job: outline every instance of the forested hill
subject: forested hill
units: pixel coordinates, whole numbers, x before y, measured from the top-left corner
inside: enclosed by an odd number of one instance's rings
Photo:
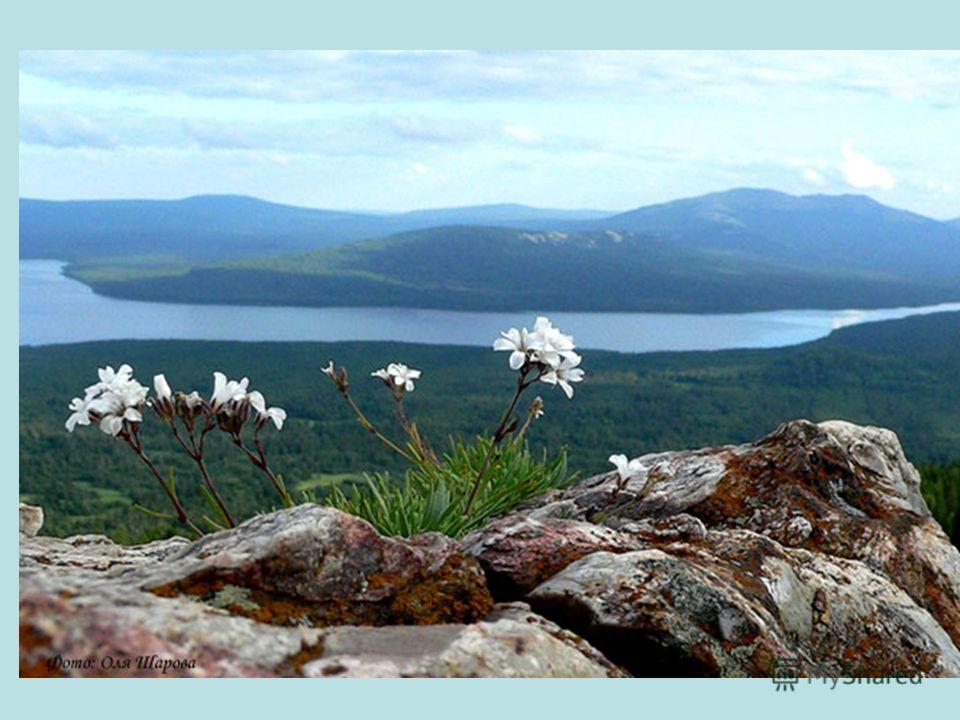
[[[630,230],[656,236],[679,246],[760,257],[801,267],[822,269],[834,267],[899,276],[956,277],[960,268],[960,235],[955,227],[914,213],[886,206],[864,195],[820,195],[796,196],[764,189],[737,189],[642,208],[598,221],[585,223],[585,227]]]
[[[413,230],[381,238],[292,254],[258,254],[237,250],[212,260],[153,264],[132,259],[88,260],[72,264],[68,272],[103,294],[141,300],[203,303],[323,306],[398,306],[472,310],[734,312],[796,308],[837,308],[935,304],[960,299],[960,230],[943,223],[882,205],[864,196],[791,196],[770,191],[738,190],[644,208],[617,216],[586,221],[557,218],[512,206],[415,213],[417,221],[486,216],[506,220],[512,213],[543,229],[461,224]]]

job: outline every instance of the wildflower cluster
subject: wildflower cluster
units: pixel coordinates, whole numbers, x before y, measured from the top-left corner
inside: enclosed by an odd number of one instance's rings
[[[561,388],[569,400],[573,397],[574,391],[572,384],[582,381],[585,372],[579,367],[582,358],[575,351],[575,344],[572,336],[563,334],[560,330],[554,327],[547,317],[536,317],[532,332],[525,327],[520,329],[513,328],[501,333],[501,337],[495,340],[492,348],[496,351],[510,351],[509,364],[511,369],[519,371],[522,379],[535,374],[534,381],[538,380]]]
[[[72,432],[77,425],[90,425],[91,421],[99,422],[100,429],[106,434],[116,437],[122,432],[136,432],[137,424],[142,422],[142,408],[149,390],[133,379],[131,366],[124,364],[116,371],[110,366],[98,370],[99,382],[87,387],[83,398],[75,397],[68,406],[72,413],[66,421],[66,429]]]
[[[516,388],[494,431],[470,444],[452,440],[452,450],[440,458],[419,426],[407,416],[405,402],[422,378],[421,371],[396,361],[369,373],[387,388],[403,438],[395,440],[370,421],[353,399],[348,371],[331,361],[322,369],[367,431],[411,464],[402,486],[383,476],[350,498],[336,490],[328,502],[359,512],[376,524],[373,515],[382,520],[377,527],[411,533],[429,529],[461,534],[529,497],[572,480],[566,469],[565,450],[552,460],[535,458],[523,440],[531,425],[544,415],[544,400],[536,395],[523,411],[518,408],[525,391],[536,383],[558,386],[569,400],[584,377],[574,339],[553,326],[546,317],[537,317],[532,330],[511,328],[493,342],[494,351],[509,351],[509,367],[517,373]],[[153,393],[133,377],[133,368],[125,363],[116,370],[109,366],[98,370],[99,380],[70,402],[66,430],[97,423],[103,432],[130,447],[161,486],[174,509],[173,516],[139,507],[151,515],[176,519],[198,535],[203,535],[179,499],[172,475],[166,480],[144,450],[140,431],[149,408],[199,470],[199,490],[220,520],[202,514],[201,519],[214,528],[235,527],[236,521],[212,477],[204,456],[211,433],[225,438],[267,477],[286,507],[294,503],[283,482],[268,463],[261,432],[270,425],[282,430],[288,414],[282,408],[269,406],[262,392],[251,389],[248,377],[236,381],[217,371],[213,375],[213,389],[208,398],[195,391],[174,391],[163,373],[153,377]]]
[[[267,476],[286,505],[293,505],[280,476],[274,474],[267,461],[260,431],[270,422],[280,431],[286,418],[286,412],[280,407],[269,407],[261,392],[249,389],[249,379],[233,380],[215,371],[213,391],[207,400],[196,391],[186,392],[172,390],[164,374],[154,375],[154,395],[134,378],[132,366],[124,364],[116,371],[110,366],[98,370],[99,382],[86,388],[83,398],[75,397],[68,406],[72,412],[65,424],[68,431],[97,422],[104,433],[122,441],[133,450],[159,483],[173,506],[176,519],[199,535],[203,533],[189,517],[175,490],[174,482],[165,479],[143,449],[140,434],[145,408],[150,407],[157,418],[166,425],[181,448],[197,466],[201,481],[201,492],[220,517],[222,524],[202,516],[213,527],[236,526],[236,521],[212,479],[204,458],[207,436],[215,430],[223,431],[250,462]],[[249,448],[243,432],[249,421],[252,426],[253,449]],[[147,511],[154,515],[170,517],[153,511]]]
[[[544,400],[538,396],[529,404],[523,421],[515,414],[523,393],[533,384],[541,382],[559,387],[569,400],[574,394],[573,384],[583,381],[584,371],[579,367],[581,359],[572,336],[564,334],[545,317],[537,317],[532,330],[511,328],[493,342],[494,351],[510,351],[509,367],[519,373],[516,389],[486,448],[470,490],[462,499],[462,513],[468,513],[504,440],[510,435],[518,446],[532,423],[544,414]],[[380,379],[389,390],[395,402],[395,413],[407,441],[402,444],[391,439],[371,422],[355,403],[349,392],[348,372],[344,367],[336,368],[332,359],[323,370],[353,410],[362,426],[383,443],[419,468],[441,464],[426,438],[406,416],[404,408],[405,395],[414,391],[416,381],[421,379],[421,371],[400,363],[392,363],[370,374]]]

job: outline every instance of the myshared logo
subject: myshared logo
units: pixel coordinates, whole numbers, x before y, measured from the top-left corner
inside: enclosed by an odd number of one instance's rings
[[[801,677],[800,664],[795,658],[775,658],[771,665],[770,676],[777,692],[795,692],[799,684],[828,686],[833,691],[839,686],[866,685],[920,685],[924,676],[920,671],[909,673],[897,672],[891,675],[879,676],[859,670],[844,671],[840,674],[817,677]]]

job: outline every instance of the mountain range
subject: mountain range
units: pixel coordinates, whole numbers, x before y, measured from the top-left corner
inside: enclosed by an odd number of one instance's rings
[[[147,300],[237,304],[404,306],[478,310],[739,311],[790,308],[874,307],[933,303],[960,299],[960,228],[855,195],[797,197],[769,190],[737,189],[606,215],[600,211],[556,211],[513,205],[481,206],[385,215],[311,210],[234,197],[201,197],[178,201],[55,203],[21,200],[21,257],[56,257],[72,261],[67,272],[105,294]]]
[[[268,202],[251,197],[227,195],[200,195],[178,200],[105,200],[59,201],[20,199],[20,257],[78,260],[124,256],[139,256],[202,260],[251,255],[270,255],[318,249],[346,242],[442,225],[475,224],[494,226],[521,226],[588,221],[613,214],[601,211],[553,210],[513,204],[490,205],[413,211],[402,213],[351,212],[306,208]]]

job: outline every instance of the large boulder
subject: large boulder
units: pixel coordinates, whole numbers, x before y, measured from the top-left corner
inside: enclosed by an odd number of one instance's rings
[[[775,661],[791,662],[804,674],[848,672],[960,675],[960,554],[932,517],[919,491],[920,479],[891,431],[839,422],[816,424],[796,420],[753,444],[643,456],[640,471],[623,483],[613,472],[590,478],[565,491],[548,494],[463,540],[466,547],[479,559],[500,599],[526,598],[538,612],[579,633],[616,662],[635,674],[766,675]]]
[[[381,536],[369,523],[335,509],[310,504],[253,518],[234,529],[205,536],[177,556],[144,572],[141,587],[163,597],[187,596],[263,622],[313,626],[463,623],[481,619],[493,604],[479,565],[456,541],[437,533],[426,533],[404,540]]]

